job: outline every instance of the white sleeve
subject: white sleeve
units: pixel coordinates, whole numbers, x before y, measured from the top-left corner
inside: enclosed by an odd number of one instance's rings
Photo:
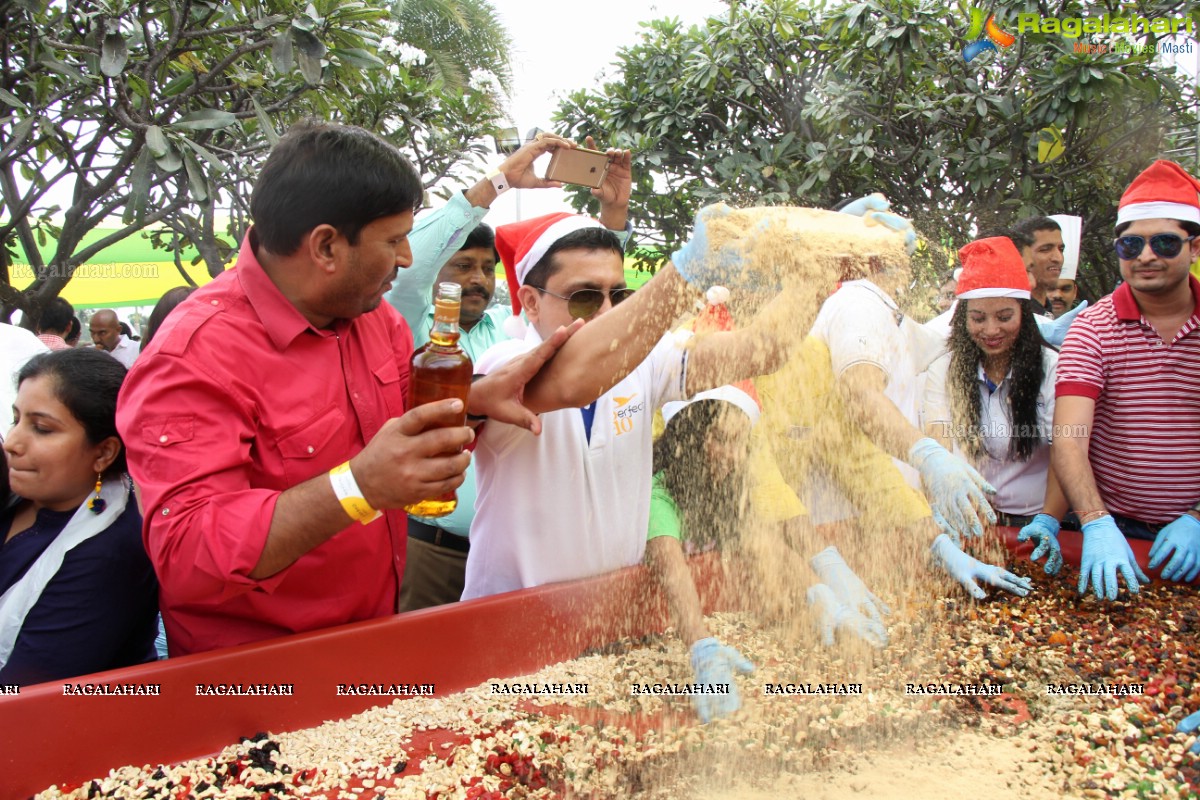
[[[923,434],[931,425],[947,427],[936,429],[935,433],[951,438],[949,429],[952,419],[952,412],[950,406],[950,395],[947,384],[951,355],[946,354],[934,362],[927,372],[921,411],[921,429]]]
[[[640,366],[638,370],[648,370],[648,384],[651,395],[651,409],[659,408],[666,402],[686,399],[686,377],[687,351],[684,345],[686,338],[680,337],[673,333],[668,333],[655,346]]]
[[[891,365],[897,355],[899,328],[896,312],[872,292],[852,287],[845,287],[829,299],[819,316],[820,330],[813,329],[828,345],[835,377],[839,377],[850,367],[864,363],[877,366],[891,377]]]
[[[1038,422],[1041,429],[1040,433],[1043,440],[1052,443],[1053,437],[1053,422],[1055,403],[1055,385],[1057,370],[1058,354],[1050,348],[1043,348],[1044,375],[1038,398]]]

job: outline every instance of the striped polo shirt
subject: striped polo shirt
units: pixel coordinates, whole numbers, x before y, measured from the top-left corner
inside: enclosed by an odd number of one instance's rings
[[[1153,524],[1172,522],[1200,499],[1200,284],[1195,277],[1188,277],[1196,308],[1170,344],[1165,342],[1142,315],[1127,283],[1078,316],[1069,331],[1060,354],[1055,397],[1080,396],[1095,399],[1096,407],[1089,445],[1089,457],[1098,489],[1109,511]]]

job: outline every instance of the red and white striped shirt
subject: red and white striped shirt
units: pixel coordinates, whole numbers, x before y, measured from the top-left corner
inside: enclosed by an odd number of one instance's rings
[[[1200,500],[1200,281],[1188,277],[1196,308],[1170,344],[1166,343],[1142,315],[1127,283],[1079,315],[1067,334],[1058,363],[1056,397],[1083,396],[1097,401],[1089,445],[1089,458],[1099,492],[1109,511],[1154,524],[1171,522]]]

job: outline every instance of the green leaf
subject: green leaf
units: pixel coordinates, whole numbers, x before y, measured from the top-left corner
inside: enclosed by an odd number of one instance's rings
[[[150,94],[148,84],[142,79],[135,75],[127,75],[126,80],[127,84],[136,96],[148,101],[150,100]]]
[[[106,34],[101,47],[100,71],[107,77],[115,77],[121,74],[128,61],[128,46],[124,37],[116,31]]]
[[[223,173],[226,169],[225,164],[214,154],[206,148],[199,144],[189,139],[182,140],[196,153],[205,159],[212,168],[214,170],[219,173]]]
[[[173,173],[179,170],[182,165],[182,161],[174,146],[168,142],[168,147],[166,152],[161,156],[153,156],[155,161],[159,168],[168,173]]]
[[[190,191],[193,199],[199,203],[207,200],[209,191],[207,179],[195,156],[190,152],[184,152],[184,164],[188,178]]]
[[[0,88],[0,102],[3,102],[8,105],[21,110],[27,111],[28,109],[25,103],[18,98],[18,97],[7,90]]]
[[[265,30],[289,19],[286,15],[277,14],[261,18],[253,22],[253,27],[258,30]]]
[[[173,97],[178,95],[192,86],[195,80],[195,75],[191,70],[176,76],[166,83],[162,88],[162,92],[165,97]]]
[[[345,64],[361,69],[378,69],[386,66],[385,62],[369,51],[361,48],[353,48],[341,49],[335,48],[331,50],[331,54],[338,57]]]
[[[159,158],[165,156],[170,149],[170,145],[165,135],[160,127],[156,125],[150,125],[146,131],[146,146],[155,158]]]
[[[310,32],[298,29],[293,26],[292,35],[296,60],[302,75],[309,84],[315,85],[321,83],[322,71],[322,59],[326,52],[326,47],[317,37]]]
[[[286,31],[273,38],[271,58],[277,72],[282,75],[290,73],[294,67],[294,59],[292,37],[290,31]]]
[[[266,138],[268,142],[272,147],[277,144],[280,138],[269,117],[256,99],[252,97],[252,101],[261,132]]]
[[[127,225],[144,218],[149,199],[151,154],[149,149],[143,149],[136,160],[129,176],[130,192],[126,202],[122,218],[122,222]]]
[[[187,130],[215,130],[224,128],[235,123],[237,118],[232,113],[218,109],[200,109],[191,112],[173,123],[171,127],[181,128]]]

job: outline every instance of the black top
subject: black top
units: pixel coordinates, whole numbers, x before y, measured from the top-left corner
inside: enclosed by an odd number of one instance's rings
[[[27,615],[7,663],[0,670],[0,684],[31,684],[72,677],[156,660],[154,643],[157,631],[157,581],[141,539],[142,518],[131,496],[125,511],[105,530],[68,551],[60,568]],[[75,511],[39,510],[33,525],[0,546],[0,594],[20,579],[65,527]],[[0,511],[0,537],[8,534],[18,505]]]

